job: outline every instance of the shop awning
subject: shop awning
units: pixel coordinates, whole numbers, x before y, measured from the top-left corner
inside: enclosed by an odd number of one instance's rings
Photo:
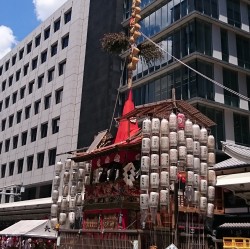
[[[50,222],[47,220],[22,220],[5,229],[1,231],[0,230],[0,235],[3,236],[18,236],[35,237],[52,238],[56,238],[56,233],[55,231],[51,229]]]

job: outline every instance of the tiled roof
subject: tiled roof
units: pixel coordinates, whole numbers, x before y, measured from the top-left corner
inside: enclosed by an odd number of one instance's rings
[[[248,163],[246,164],[250,164],[250,147],[242,146],[230,143],[224,142],[222,142],[222,150],[228,155],[239,160]]]
[[[222,169],[229,168],[239,167],[240,166],[247,165],[247,163],[239,160],[235,158],[231,158],[226,160],[225,160],[216,164],[214,164],[216,165],[212,168],[216,170]]]
[[[248,222],[244,223],[225,223],[219,226],[219,228],[250,228],[250,223]]]

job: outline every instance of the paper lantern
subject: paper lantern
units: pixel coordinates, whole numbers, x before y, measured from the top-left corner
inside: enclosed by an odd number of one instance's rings
[[[70,224],[74,224],[75,222],[75,212],[69,212],[68,217],[68,219]]]
[[[79,168],[78,171],[78,178],[79,180],[83,180],[85,177],[85,169],[81,168]]]
[[[160,144],[159,136],[152,136],[151,139],[151,151],[154,152],[159,152],[159,148]]]
[[[207,163],[203,162],[200,164],[200,175],[203,176],[207,176],[207,175],[208,171],[207,173],[208,168]]]
[[[60,184],[60,176],[56,175],[54,178],[53,185],[58,187]]]
[[[200,137],[200,128],[198,124],[193,124],[192,128],[193,132],[193,138],[195,141],[199,141]]]
[[[150,165],[152,170],[153,169],[159,169],[159,155],[157,154],[151,154]]]
[[[194,166],[193,169],[195,173],[196,171],[196,173],[200,171],[200,158],[196,157],[194,157]]]
[[[199,188],[200,182],[200,178],[199,174],[194,174],[194,178],[193,187],[195,188]]]
[[[71,177],[71,181],[75,182],[77,180],[78,176],[78,172],[76,170],[72,170]]]
[[[71,210],[75,210],[76,204],[76,198],[72,197],[69,199],[69,209]]]
[[[159,187],[159,174],[157,173],[151,173],[150,176],[150,187],[153,189],[158,189]]]
[[[51,207],[51,216],[53,217],[57,217],[58,207],[58,205],[56,204],[52,204]]]
[[[194,181],[194,172],[192,171],[187,171],[187,185],[193,185]]]
[[[169,129],[172,131],[176,131],[177,129],[177,118],[176,114],[172,113],[171,113],[169,117]]]
[[[200,197],[200,210],[204,212],[205,211],[207,211],[207,198],[205,197]]]
[[[54,217],[50,219],[51,226],[54,230],[55,229],[58,223],[58,218]]]
[[[191,122],[188,118],[185,122],[185,129],[184,127],[185,134],[186,136],[191,137],[193,136],[193,128],[192,127],[193,125],[192,120]]]
[[[209,166],[214,166],[215,162],[215,154],[213,152],[209,152],[208,155],[207,162]]]
[[[208,179],[209,185],[214,186],[216,185],[216,174],[214,170],[209,170],[208,173]]]
[[[177,132],[173,131],[169,133],[169,143],[170,147],[176,147],[177,145]]]
[[[145,154],[149,154],[150,152],[151,142],[150,138],[144,138],[143,137],[142,142],[141,152]]]
[[[186,138],[186,141],[187,153],[193,153],[193,148],[194,146],[193,142],[193,138]]]
[[[168,136],[169,134],[169,124],[168,120],[163,118],[161,121],[160,130],[161,136]]]
[[[77,182],[76,189],[77,187],[77,192],[82,192],[84,184],[82,180],[78,180]]]
[[[140,208],[144,210],[147,209],[148,209],[149,205],[149,195],[147,194],[140,194]]]
[[[56,174],[60,174],[62,172],[63,164],[61,161],[57,162],[56,165],[55,170]]]
[[[191,154],[187,154],[186,159],[186,167],[189,169],[193,169],[194,165],[194,156]]]
[[[141,175],[140,180],[140,189],[145,191],[149,189],[149,176],[147,175]]]
[[[200,131],[200,143],[204,145],[206,145],[208,141],[208,137],[207,130],[206,128],[202,127]]]
[[[170,166],[170,180],[172,181],[176,181],[177,177],[177,166]]]
[[[68,185],[64,185],[62,191],[62,195],[63,197],[67,197],[69,192],[69,186]]]
[[[207,160],[208,150],[207,151],[207,146],[203,145],[201,146],[200,147],[200,156],[201,160],[207,161],[205,160]]]
[[[170,164],[177,164],[178,158],[178,153],[177,149],[170,149],[169,154],[169,158],[170,156],[169,161],[170,159]]]
[[[160,205],[163,206],[168,206],[169,204],[169,190],[160,190]]]
[[[208,138],[207,144],[209,152],[210,151],[214,151],[215,145],[215,139],[213,135],[209,135]]]
[[[177,117],[178,127],[180,129],[184,129],[185,127],[185,115],[182,113],[178,113]]]
[[[193,155],[196,156],[200,156],[200,143],[198,141],[194,141],[193,144]]]
[[[90,176],[85,176],[85,180],[83,181],[85,181],[85,185],[89,185],[90,183]]]
[[[60,225],[64,225],[66,223],[66,219],[67,217],[66,213],[60,213],[59,218],[59,223]]]
[[[82,195],[83,194],[79,193],[76,195],[75,201],[76,199],[76,206],[82,206],[83,202]]]
[[[79,162],[78,165],[79,169],[85,169],[86,167],[86,162]]]
[[[186,143],[185,134],[184,130],[178,130],[177,132],[178,144],[181,145],[185,145]]]
[[[208,203],[207,206],[207,217],[213,218],[214,214],[214,204],[210,203]]]
[[[90,163],[86,163],[85,166],[85,173],[86,175],[90,175],[91,171],[91,164]]]
[[[167,137],[161,137],[160,140],[160,148],[161,152],[168,152],[169,150],[169,138]]]
[[[66,211],[68,207],[68,200],[66,198],[62,198],[61,203],[61,209],[62,211]]]
[[[159,199],[159,193],[155,192],[150,192],[149,202],[149,206],[152,207],[158,208],[156,207],[158,207]]]
[[[63,177],[63,182],[64,184],[68,184],[69,182],[70,177],[70,173],[67,171],[65,171]]]
[[[57,190],[53,190],[52,193],[52,199],[53,203],[57,203],[59,196],[59,191]]]
[[[142,132],[143,136],[150,136],[151,134],[151,120],[147,118],[148,119],[143,120],[142,127]]]
[[[73,160],[69,159],[66,159],[65,162],[65,170],[68,171],[71,169],[71,161]]]
[[[152,134],[157,135],[159,135],[160,131],[160,122],[159,118],[152,118],[151,125],[152,123],[152,127],[151,130]]]
[[[201,179],[200,182],[200,190],[202,194],[207,194],[207,180],[203,179]]]
[[[197,190],[195,190],[194,193],[193,204],[198,205],[200,200],[200,192]]]
[[[169,165],[169,154],[165,153],[162,153],[160,156],[160,164],[162,169],[168,169]]]
[[[180,146],[178,147],[179,155],[179,159],[182,160],[186,160],[187,152],[186,146]]]
[[[142,156],[141,159],[141,171],[144,172],[149,172],[150,166],[150,157],[148,156]]]
[[[160,186],[163,187],[169,187],[169,172],[165,171],[161,171],[160,176]]]
[[[215,197],[215,187],[213,186],[208,186],[208,201],[214,201]]]

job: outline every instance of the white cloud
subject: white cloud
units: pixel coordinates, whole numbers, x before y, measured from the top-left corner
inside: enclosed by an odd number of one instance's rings
[[[0,38],[1,36],[0,43],[0,59],[9,52],[10,52],[13,46],[16,45],[17,42],[12,30],[8,27],[1,25],[0,26]]]
[[[33,4],[35,5],[35,10],[36,16],[38,20],[43,21],[48,17],[63,4],[68,0],[33,0]]]

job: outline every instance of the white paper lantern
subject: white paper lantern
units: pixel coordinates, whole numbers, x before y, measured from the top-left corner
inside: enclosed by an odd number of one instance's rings
[[[66,159],[65,162],[65,170],[68,171],[71,169],[71,159]]]
[[[213,186],[208,186],[208,201],[209,201],[213,202],[215,198],[215,187]]]
[[[60,174],[62,172],[63,164],[61,161],[57,162],[56,165],[55,170],[56,174]]]
[[[200,170],[200,158],[196,157],[194,157],[194,167],[193,168],[194,172],[198,173]]]
[[[163,136],[168,136],[169,132],[169,123],[167,119],[163,118],[161,121],[160,132],[162,137]]]
[[[196,141],[194,141],[193,146],[193,155],[196,156],[200,156],[200,142]]]
[[[186,146],[180,146],[178,147],[179,153],[179,159],[182,160],[186,160],[187,152]]]
[[[142,156],[141,159],[141,171],[144,172],[149,172],[150,166],[150,157],[148,156]]]
[[[75,222],[75,212],[69,212],[68,217],[68,219],[70,224],[74,224]]]
[[[152,207],[158,208],[156,207],[158,207],[159,199],[159,193],[155,192],[150,192],[149,202],[149,206]]]
[[[185,115],[182,113],[178,113],[177,117],[178,129],[184,129],[185,127]]]
[[[173,131],[177,130],[177,118],[176,114],[172,113],[171,113],[169,117],[169,128],[172,132]]]
[[[159,169],[159,155],[157,154],[151,154],[150,165],[152,170],[153,169]]]
[[[81,168],[79,168],[78,173],[78,178],[79,180],[83,180],[85,177],[85,169]]]
[[[194,181],[194,172],[192,171],[187,171],[187,175],[186,182],[187,180],[187,185],[193,185]]]
[[[85,185],[89,185],[90,183],[90,176],[85,176]]]
[[[82,195],[83,194],[79,193],[77,194],[75,200],[76,198],[76,206],[82,206],[83,202]]]
[[[160,176],[160,186],[163,187],[169,187],[169,172],[165,171],[161,171]]]
[[[207,211],[207,198],[205,197],[200,197],[200,210],[204,212]]]
[[[151,173],[150,176],[150,187],[153,189],[158,189],[159,187],[159,174],[157,173]]]
[[[58,205],[56,204],[52,204],[51,207],[51,216],[53,217],[57,217],[58,207]]]
[[[192,127],[193,125],[192,120],[191,122],[188,118],[185,122],[185,128],[184,129],[186,137],[187,136],[191,136],[189,137],[193,136],[193,128]]]
[[[57,190],[53,190],[52,193],[52,199],[53,203],[57,203],[59,196],[59,191]]]
[[[55,186],[59,186],[60,184],[60,176],[56,175],[54,178],[53,185]]]
[[[152,136],[151,139],[151,151],[154,152],[159,152],[160,143],[159,136]]]
[[[193,153],[193,148],[194,146],[193,142],[193,138],[186,138],[186,141],[187,153]]]
[[[171,164],[177,164],[178,160],[178,153],[177,149],[170,149],[169,154],[170,165]]]
[[[215,145],[215,139],[213,135],[209,135],[208,138],[207,144],[209,152],[210,151],[214,151]]]
[[[86,175],[90,175],[91,173],[91,164],[90,163],[86,163],[85,166],[85,173]]]
[[[63,177],[63,182],[64,184],[68,184],[69,182],[70,177],[70,173],[67,171],[65,171]]]
[[[193,204],[198,205],[200,200],[200,192],[197,190],[195,190],[194,193]]]
[[[142,142],[141,152],[145,154],[149,154],[150,152],[151,142],[150,138],[144,138],[143,137]]]
[[[176,181],[177,179],[177,166],[170,166],[170,181]]]
[[[191,154],[187,154],[186,159],[186,167],[189,169],[193,169],[194,165],[194,156]]]
[[[202,160],[206,161],[207,159],[208,153],[207,146],[203,145],[201,146],[200,147],[200,156],[201,160]]]
[[[169,138],[167,137],[161,137],[160,140],[160,146],[161,152],[168,152],[169,150]]]
[[[199,174],[194,174],[194,180],[193,184],[194,188],[199,188],[200,182],[200,178]]]
[[[202,127],[200,131],[200,143],[204,145],[206,145],[208,140],[208,138],[207,129],[204,127]]]
[[[200,182],[200,190],[202,194],[207,194],[207,188],[208,184],[207,186],[207,180],[203,179],[201,179]]]
[[[70,198],[69,201],[69,209],[71,210],[75,210],[76,204],[76,198]]]
[[[62,195],[63,197],[67,197],[69,192],[69,186],[68,185],[64,185],[62,191]]]
[[[84,184],[82,180],[78,180],[77,182],[76,189],[77,187],[77,192],[82,192]]]
[[[186,143],[185,134],[184,130],[178,130],[177,132],[178,144],[181,145],[185,145]]]
[[[152,126],[151,130],[152,134],[159,135],[160,131],[160,120],[157,118],[152,118],[151,124]]]
[[[209,185],[214,186],[216,185],[216,174],[214,170],[209,170],[208,173],[208,179]]]
[[[165,153],[162,153],[160,156],[160,160],[161,168],[164,169],[168,169],[169,165],[169,154]]]
[[[149,206],[149,195],[147,194],[140,194],[140,208],[144,210],[147,210]]]
[[[207,206],[207,217],[213,218],[214,214],[214,204],[210,203],[208,203]]]
[[[64,225],[66,222],[67,214],[65,213],[60,213],[59,218],[59,223],[60,225]]]
[[[56,217],[50,219],[51,226],[53,229],[57,227],[56,226],[58,223],[58,218]]]
[[[148,119],[143,120],[142,127],[142,132],[143,136],[150,136],[151,134],[151,120],[147,118]]]
[[[140,189],[145,191],[149,189],[149,176],[147,175],[141,175],[140,180]]]
[[[77,180],[78,176],[78,172],[75,170],[73,170],[71,174],[71,181],[74,182]]]
[[[199,141],[200,137],[200,128],[198,124],[193,124],[192,128],[193,130],[193,138],[195,141]]]
[[[168,206],[169,204],[169,190],[160,190],[160,205],[163,206]]]
[[[68,207],[68,200],[66,198],[62,198],[61,203],[61,209],[62,211],[66,211]]]
[[[208,168],[207,163],[203,162],[200,164],[200,175],[203,176],[207,176],[208,170],[207,172]]]
[[[78,163],[77,163],[72,160],[71,161],[71,169],[75,171],[79,170],[78,169]]]
[[[214,166],[215,164],[215,153],[213,152],[209,152],[208,155],[207,161],[209,166]]]
[[[177,132],[173,131],[169,133],[169,143],[170,147],[176,147],[177,145]]]

